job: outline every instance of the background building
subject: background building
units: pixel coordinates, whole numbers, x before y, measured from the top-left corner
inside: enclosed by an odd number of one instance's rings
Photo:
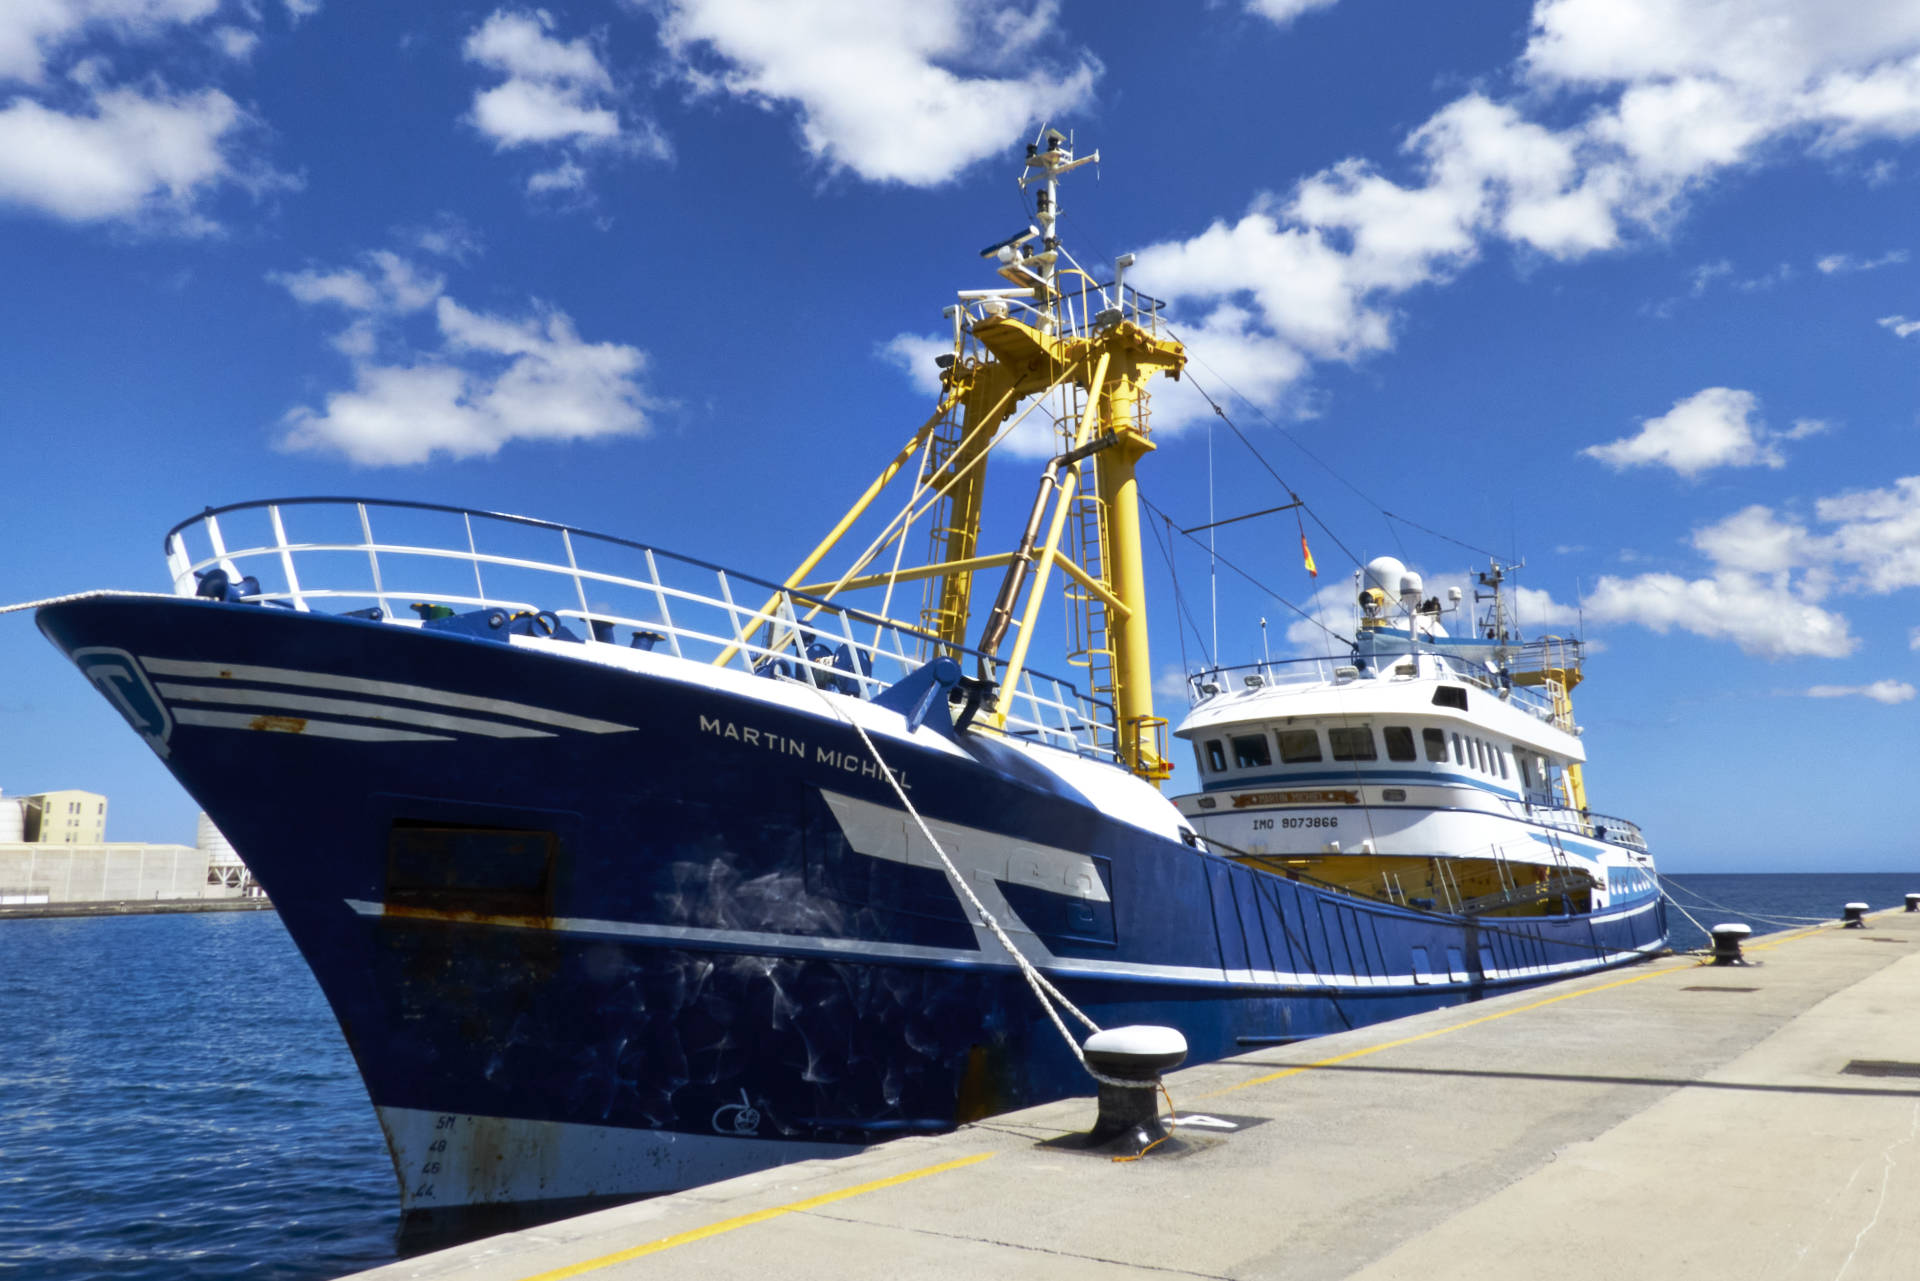
[[[23,797],[0,797],[0,908],[77,903],[117,903],[254,898],[263,896],[243,861],[204,813],[200,817],[195,845],[105,841],[106,797],[91,792],[64,790]]]
[[[25,842],[44,844],[95,845],[104,843],[107,801],[103,795],[77,790],[61,790],[20,798],[22,833],[17,839]]]

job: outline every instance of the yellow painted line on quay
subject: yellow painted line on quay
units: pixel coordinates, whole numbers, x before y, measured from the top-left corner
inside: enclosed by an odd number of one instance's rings
[[[977,1164],[994,1156],[996,1152],[984,1152],[724,1220],[613,1253],[525,1277],[521,1281],[559,1281],[712,1237],[789,1214],[802,1212],[869,1193]]]

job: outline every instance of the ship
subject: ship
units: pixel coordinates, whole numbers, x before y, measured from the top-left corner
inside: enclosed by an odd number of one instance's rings
[[[1088,1027],[1169,1026],[1202,1062],[1639,960],[1662,947],[1665,921],[1651,882],[1553,897],[1541,911],[1476,911],[1465,877],[1456,896],[1370,892],[1233,828],[1241,853],[1212,847],[1210,805],[1268,780],[1213,775],[1187,811],[1167,798],[1169,724],[1154,711],[1136,466],[1153,452],[1149,385],[1187,363],[1158,302],[1126,282],[1131,257],[1083,267],[1061,238],[1061,180],[1099,158],[1051,129],[1027,147],[1019,177],[1029,223],[980,252],[998,283],[954,294],[938,405],[785,578],[763,578],[564,523],[418,501],[301,497],[211,507],[166,533],[168,593],[88,592],[43,606],[37,624],[144,740],[246,859],[329,1001],[385,1133],[408,1217],[488,1206],[537,1208],[657,1194],[1093,1090],[1076,1038]],[[1023,523],[987,541],[987,459],[1018,431],[1053,433]],[[1255,705],[1238,690],[1203,701],[1182,730],[1205,745]],[[1421,689],[1465,691],[1469,717],[1496,694],[1432,668]],[[1360,779],[1310,785],[1366,792],[1369,813],[1388,803]],[[1056,631],[1059,673],[1028,661]]]

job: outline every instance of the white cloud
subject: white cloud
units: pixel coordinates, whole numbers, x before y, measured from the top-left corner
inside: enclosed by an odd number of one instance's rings
[[[51,61],[60,51],[95,31],[130,43],[157,39],[178,26],[196,23],[216,13],[221,0],[9,0],[0,7],[0,81],[12,79],[37,84],[46,79]]]
[[[1249,11],[1269,19],[1282,26],[1289,25],[1295,18],[1312,11],[1331,7],[1337,0],[1246,0],[1246,6]]]
[[[1579,607],[1554,600],[1549,592],[1520,585],[1509,585],[1507,590],[1515,621],[1523,636],[1535,637],[1550,633],[1558,634],[1579,627],[1584,619]]]
[[[1884,488],[1854,491],[1815,501],[1816,517],[1835,526],[1828,542],[1836,562],[1853,568],[1854,576],[1847,585],[1852,589],[1879,594],[1920,586],[1920,476],[1907,476]]]
[[[1179,666],[1163,666],[1153,680],[1152,688],[1155,698],[1169,704],[1188,704],[1192,696],[1187,673]]]
[[[985,0],[924,0],[904,5],[891,0],[663,0],[661,36],[687,82],[699,91],[726,93],[766,107],[793,110],[805,149],[818,160],[871,181],[929,187],[947,181],[978,160],[1000,153],[1035,122],[1088,105],[1100,66],[1088,52],[1061,63],[1038,55],[1036,47],[1055,38],[1058,0],[1040,0],[1028,7]]]
[[[213,88],[181,96],[114,88],[98,93],[86,114],[66,114],[22,97],[0,110],[0,200],[74,222],[125,220],[163,224],[187,231],[206,231],[210,225],[197,213],[198,202],[213,187],[240,179],[230,152],[233,135],[243,126],[243,115],[233,100]]]
[[[1733,640],[1748,652],[1773,657],[1804,655],[1835,657],[1851,653],[1857,644],[1844,617],[1821,604],[1833,593],[1884,595],[1920,586],[1920,476],[1908,476],[1881,488],[1845,492],[1814,500],[1814,518],[1824,529],[1756,504],[1695,530],[1692,544],[1713,564],[1710,575],[1695,580],[1662,573],[1603,578],[1585,605],[1588,621],[1636,623],[1662,632],[1676,628],[1709,638]],[[1911,646],[1920,650],[1920,629],[1914,630]]]
[[[1913,650],[1920,651],[1920,627],[1916,627],[1909,633],[1909,648]]]
[[[916,390],[929,397],[937,397],[942,391],[941,370],[935,363],[936,357],[953,354],[953,342],[936,336],[902,333],[876,347],[876,355],[905,373]]]
[[[663,160],[671,153],[664,139],[650,124],[623,121],[620,93],[592,41],[584,37],[568,40],[553,35],[555,21],[546,10],[525,11],[497,9],[469,34],[463,45],[463,57],[505,79],[475,93],[468,120],[500,150],[540,147],[560,154],[558,162],[528,179],[530,194],[583,191],[587,172],[581,162],[586,155],[644,153]]]
[[[220,188],[237,187],[256,195],[298,184],[244,153],[241,143],[255,124],[230,96],[211,86],[176,90],[154,75],[126,85],[114,84],[115,46],[158,45],[161,64],[179,52],[181,65],[202,65],[209,46],[235,62],[250,59],[260,39],[256,31],[233,21],[219,22],[222,0],[0,0],[0,86],[12,82],[13,94],[0,109],[0,203],[73,223],[121,222],[151,233],[204,234],[218,229],[203,207]],[[244,6],[226,16],[259,23],[258,10]]]
[[[1726,173],[1797,152],[1835,159],[1875,139],[1920,137],[1920,9],[1907,0],[1855,0],[1838,8],[1824,0],[1537,0],[1528,46],[1514,68],[1528,91],[1506,102],[1478,89],[1443,107],[1405,139],[1405,174],[1397,178],[1372,161],[1352,157],[1296,183],[1287,194],[1261,194],[1242,220],[1144,250],[1135,275],[1145,289],[1180,300],[1188,326],[1226,304],[1244,308],[1253,318],[1240,331],[1306,375],[1310,361],[1352,361],[1392,346],[1396,301],[1411,290],[1446,281],[1473,263],[1488,245],[1506,245],[1524,255],[1573,260],[1663,234],[1684,212],[1687,199]],[[1777,268],[1740,286],[1770,288],[1792,275]]]
[[[250,59],[259,42],[259,33],[234,26],[222,26],[213,31],[214,43],[225,55],[237,61],[245,61]]]
[[[1778,519],[1770,508],[1755,504],[1693,532],[1692,544],[1722,569],[1753,574],[1779,574],[1821,562],[1826,556],[1820,541],[1801,524]]]
[[[1920,330],[1920,320],[1909,320],[1905,315],[1890,315],[1877,319],[1877,324],[1888,329],[1899,338],[1905,338]]]
[[[618,113],[608,108],[589,105],[576,91],[559,85],[514,78],[474,96],[473,122],[501,148],[566,141],[603,142],[620,136]]]
[[[362,465],[413,465],[444,458],[489,457],[514,440],[564,441],[647,434],[653,400],[641,381],[647,357],[632,345],[584,342],[568,315],[537,303],[529,316],[514,317],[469,310],[444,292],[444,281],[388,250],[365,255],[362,267],[274,274],[270,278],[303,304],[345,307],[355,318],[330,341],[352,363],[354,387],[328,395],[320,409],[302,406],[285,415],[280,446],[288,450],[336,453]],[[419,351],[397,332],[406,316],[431,313],[438,346]]]
[[[1893,705],[1914,699],[1917,691],[1913,684],[1891,679],[1883,679],[1863,686],[1817,685],[1809,688],[1806,692],[1807,697],[1823,698],[1862,697],[1887,705]]]
[[[1816,267],[1823,274],[1829,275],[1858,273],[1906,263],[1909,257],[1908,250],[1891,250],[1875,258],[1864,259],[1843,253],[1826,255],[1817,260]]]
[[[428,225],[411,228],[400,233],[410,244],[426,253],[461,264],[483,252],[483,244],[478,232],[457,215],[443,210]]]
[[[501,148],[574,139],[598,142],[619,136],[619,116],[609,103],[613,89],[611,77],[586,38],[565,41],[549,36],[554,20],[544,11],[529,13],[497,10],[469,35],[462,48],[466,59],[506,76],[503,83],[475,94],[472,112],[473,123]]]
[[[1579,452],[1618,469],[1646,465],[1663,465],[1690,479],[1716,467],[1766,466],[1778,469],[1785,460],[1771,442],[1774,437],[1755,417],[1759,402],[1751,392],[1712,386],[1676,402],[1668,414],[1643,420],[1640,433],[1606,444],[1587,447]]]
[[[1843,657],[1858,646],[1845,618],[1801,597],[1780,580],[1725,569],[1707,578],[1689,580],[1669,573],[1650,573],[1631,578],[1602,577],[1584,602],[1587,621],[1596,625],[1627,623],[1642,625],[1662,634],[1676,629],[1709,639],[1732,640],[1745,652],[1769,658],[1800,656]]]
[[[419,311],[435,303],[444,292],[445,278],[424,273],[410,261],[393,252],[381,250],[364,255],[365,268],[343,268],[327,271],[312,268],[294,273],[268,273],[268,281],[284,286],[296,300],[308,305],[329,303],[354,311],[399,315]]]
[[[1337,655],[1345,653],[1345,646],[1329,637],[1329,632],[1351,637],[1355,623],[1357,591],[1352,574],[1330,572],[1323,568],[1314,588],[1301,608],[1308,617],[1291,614],[1282,637],[1291,657],[1325,656],[1330,652]],[[1304,574],[1304,570],[1289,556],[1286,572]]]
[[[423,464],[438,455],[455,459],[491,456],[514,440],[564,441],[646,434],[651,399],[639,381],[646,358],[638,349],[621,344],[584,342],[565,313],[548,310],[520,319],[469,311],[445,296],[435,306],[443,346],[402,365],[356,362],[354,389],[330,394],[320,410],[301,407],[286,415],[282,448],[336,453],[365,466]]]

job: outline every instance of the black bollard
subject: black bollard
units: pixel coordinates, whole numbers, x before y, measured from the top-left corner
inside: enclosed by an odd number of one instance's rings
[[[1159,1117],[1160,1075],[1185,1061],[1188,1049],[1184,1036],[1174,1028],[1138,1025],[1104,1030],[1089,1037],[1083,1047],[1087,1065],[1097,1073],[1124,1084],[1098,1083],[1098,1117],[1088,1137],[1088,1144],[1126,1150],[1136,1154],[1167,1136]]]
[[[1742,943],[1751,933],[1751,927],[1738,923],[1724,923],[1713,926],[1711,930],[1713,945],[1713,964],[1717,966],[1744,964],[1742,953]]]
[[[1920,893],[1910,893],[1905,896],[1906,911],[1910,913],[1916,912],[1920,912]]]
[[[1845,905],[1843,922],[1844,928],[1853,928],[1864,929],[1865,924],[1864,915],[1869,909],[1869,904],[1862,902],[1851,902]]]

